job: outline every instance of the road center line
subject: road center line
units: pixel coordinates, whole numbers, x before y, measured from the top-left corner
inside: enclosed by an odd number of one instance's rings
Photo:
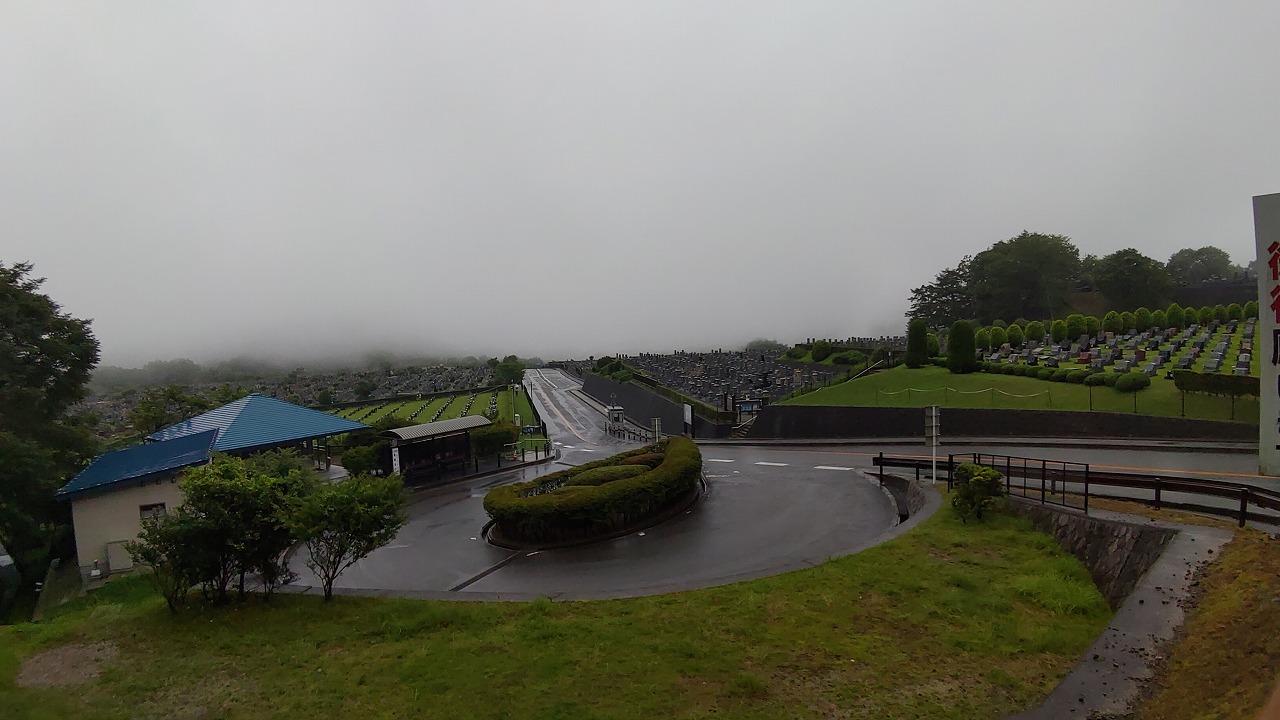
[[[823,470],[846,471],[852,471],[855,469],[850,467],[836,466],[831,466],[822,465],[818,466],[815,466],[814,469]]]
[[[706,462],[729,463],[735,462],[734,460],[730,459],[704,458]]]
[[[789,465],[786,463],[766,462],[762,461],[761,462],[757,462],[754,464],[760,466],[781,467],[785,467]]]

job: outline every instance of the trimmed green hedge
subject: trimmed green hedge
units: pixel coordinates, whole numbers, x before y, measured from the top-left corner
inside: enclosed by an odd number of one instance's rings
[[[1174,370],[1173,375],[1175,385],[1179,390],[1187,392],[1199,392],[1220,395],[1245,395],[1260,396],[1260,378],[1253,376],[1239,376],[1211,373],[1203,373],[1186,370]]]
[[[624,465],[601,467],[581,472],[569,478],[560,489],[576,486],[595,486],[639,475],[650,471],[645,465],[628,464]]]
[[[639,466],[639,474],[594,485],[567,485],[573,479],[600,468],[614,468],[627,459],[655,452],[654,446],[631,451],[525,482],[494,488],[485,497],[484,506],[503,538],[523,543],[550,544],[603,537],[641,522],[660,513],[687,498],[696,490],[702,468],[701,452],[693,441],[681,436],[666,440],[663,461],[650,471]]]

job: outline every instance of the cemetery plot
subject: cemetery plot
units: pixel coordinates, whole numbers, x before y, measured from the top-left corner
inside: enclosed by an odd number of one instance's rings
[[[733,352],[679,352],[665,355],[645,354],[618,357],[627,365],[637,369],[666,386],[718,409],[727,409],[727,399],[765,396],[780,398],[805,385],[823,385],[844,372],[832,366],[789,364],[763,354],[737,351]]]

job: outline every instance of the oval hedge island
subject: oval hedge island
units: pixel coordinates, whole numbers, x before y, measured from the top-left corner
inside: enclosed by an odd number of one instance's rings
[[[485,496],[484,507],[492,520],[488,538],[495,544],[508,547],[550,547],[575,544],[614,537],[654,524],[684,509],[699,496],[702,462],[700,450],[693,441],[683,437],[672,437],[662,442],[524,482],[493,488]]]

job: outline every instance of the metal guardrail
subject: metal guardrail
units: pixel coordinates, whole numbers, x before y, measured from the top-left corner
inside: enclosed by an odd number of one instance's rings
[[[1151,491],[1151,497],[1124,497],[1120,499],[1146,503],[1156,508],[1176,508],[1233,518],[1242,527],[1249,521],[1280,527],[1280,491],[1241,483],[1161,475],[1095,470],[1086,463],[974,453],[969,455],[949,455],[946,464],[938,466],[945,471],[949,490],[953,486],[955,469],[961,464],[970,462],[999,470],[1004,476],[1009,493],[1046,503],[1078,508],[1088,513],[1089,497],[1107,497],[1095,491],[1099,486]],[[881,453],[873,459],[882,480],[885,468],[914,469],[918,481],[921,470],[930,471],[931,458],[885,456]],[[1223,499],[1239,503],[1228,507],[1172,500],[1165,497],[1166,492]]]

